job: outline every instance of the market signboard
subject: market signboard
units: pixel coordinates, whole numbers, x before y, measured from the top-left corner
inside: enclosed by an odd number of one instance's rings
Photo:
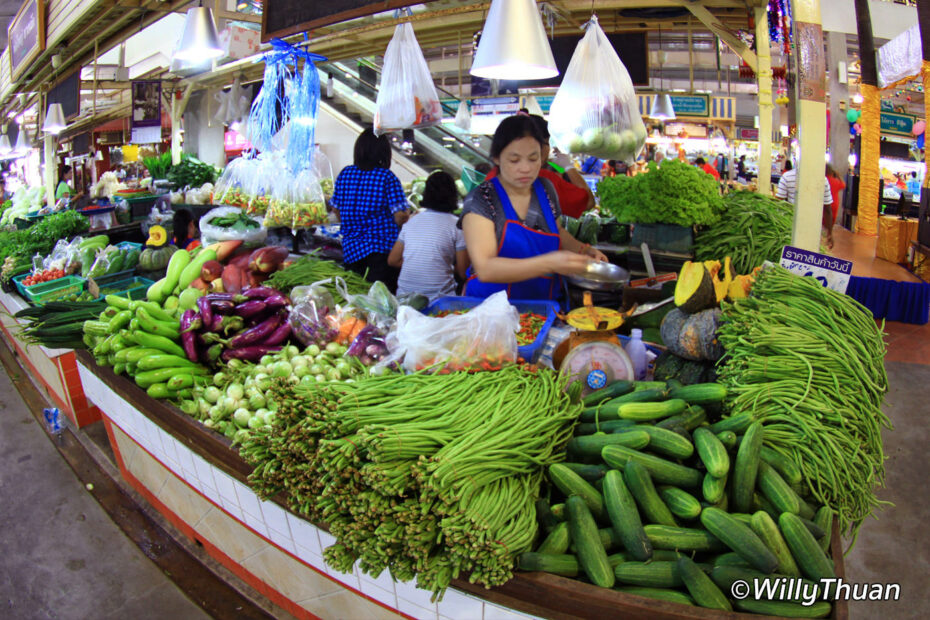
[[[911,115],[888,112],[881,112],[880,121],[881,132],[891,134],[912,137],[912,130],[917,117]]]
[[[706,117],[710,115],[709,104],[709,97],[706,95],[673,95],[670,96],[676,116],[702,117]]]
[[[755,128],[738,128],[737,133],[737,139],[741,140],[752,141],[758,141],[759,137],[759,130]]]
[[[369,0],[331,0],[312,2],[305,0],[265,0],[263,4],[261,40],[264,43],[275,37],[279,38],[337,23],[382,12],[428,2],[430,0],[383,0],[376,2]]]
[[[853,262],[809,251],[791,246],[785,246],[783,250],[780,265],[797,275],[814,277],[825,287],[845,294],[849,281]]]
[[[472,115],[505,114],[511,115],[515,114],[519,111],[521,103],[520,98],[515,96],[507,97],[491,97],[471,100],[472,105],[471,110]]]
[[[132,136],[130,141],[134,144],[156,143],[161,141],[161,118],[162,114],[161,99],[161,82],[157,80],[141,80],[132,82],[131,87],[132,100],[130,120]]]
[[[45,48],[46,41],[45,22],[45,4],[36,0],[27,0],[22,6],[10,24],[8,31],[8,48],[11,70],[11,80],[16,80],[30,64]]]

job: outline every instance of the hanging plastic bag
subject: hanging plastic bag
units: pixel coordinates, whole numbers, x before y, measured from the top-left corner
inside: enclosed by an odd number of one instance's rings
[[[408,306],[402,306],[398,309],[396,330],[387,336],[386,341],[394,359],[403,354],[403,366],[408,372],[440,366],[451,371],[470,369],[478,370],[492,368],[516,361],[518,351],[516,335],[520,328],[519,313],[509,302],[504,291],[491,296],[478,306],[464,314],[444,317],[428,317]]]
[[[313,169],[316,173],[325,202],[331,199],[334,189],[334,181],[332,165],[330,160],[326,154],[317,147],[313,157]]]
[[[551,106],[549,127],[554,145],[564,152],[575,154],[585,153],[603,159],[614,159],[632,163],[642,149],[648,134],[638,111],[634,87],[628,72],[594,16],[586,26],[586,33],[576,48],[562,82]]]
[[[397,26],[385,53],[380,88],[378,92],[374,128],[376,136],[389,131],[438,125],[442,118],[440,101],[427,64],[410,23],[405,23]]]
[[[294,181],[286,176],[275,181],[272,187],[267,209],[264,214],[264,224],[265,228],[286,227],[291,228],[295,209],[294,204],[292,183]]]
[[[471,129],[471,120],[472,122],[471,114],[466,101],[460,101],[454,121],[454,126],[463,131],[463,132],[470,133]]]

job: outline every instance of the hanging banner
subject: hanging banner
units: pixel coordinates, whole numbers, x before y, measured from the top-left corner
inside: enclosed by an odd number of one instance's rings
[[[131,133],[131,143],[138,144],[155,143],[161,141],[161,81],[133,81],[131,87],[132,99],[130,119]]]
[[[45,48],[46,42],[46,26],[45,3],[37,0],[26,0],[10,24],[8,31],[8,50],[12,80],[17,79],[22,73]]]

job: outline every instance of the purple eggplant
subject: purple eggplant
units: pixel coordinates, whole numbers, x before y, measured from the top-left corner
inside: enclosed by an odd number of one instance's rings
[[[244,318],[250,318],[258,316],[266,310],[266,302],[258,299],[254,299],[235,306],[233,312],[237,315]]]
[[[277,295],[281,295],[277,290],[270,287],[253,287],[255,288],[250,288],[243,291],[242,295],[250,299],[263,299]]]
[[[181,336],[182,344],[186,355],[191,362],[198,362],[198,354],[195,341],[195,334],[190,329],[196,313],[192,310],[186,310],[182,315],[180,322]]]
[[[264,302],[267,308],[282,308],[288,306],[289,300],[285,296],[280,293],[269,297],[264,300]]]
[[[198,298],[196,303],[201,316],[203,325],[209,328],[213,323],[213,315],[209,296]]]
[[[238,359],[246,361],[258,362],[264,355],[277,352],[281,350],[281,346],[252,345],[254,346],[247,346],[236,349],[227,349],[222,354],[222,360],[227,362],[233,359]]]
[[[292,330],[290,325],[287,321],[283,321],[268,338],[263,344],[265,346],[273,346],[281,344],[290,336]]]
[[[227,293],[211,293],[205,296],[212,302],[215,301],[228,301],[237,304],[247,301],[249,298],[241,294]]]
[[[229,345],[232,350],[259,343],[265,340],[275,331],[282,321],[282,317],[278,314],[274,314],[258,324],[240,333],[229,341]]]
[[[223,314],[227,314],[232,311],[235,307],[235,303],[231,301],[218,300],[216,301],[211,301],[210,304],[212,309],[214,313]]]
[[[183,327],[181,333],[188,332],[193,332],[201,330],[203,327],[203,323],[201,315],[199,313],[192,310],[189,310],[184,313],[190,312],[194,312],[194,315],[190,322],[189,326],[185,330]]]

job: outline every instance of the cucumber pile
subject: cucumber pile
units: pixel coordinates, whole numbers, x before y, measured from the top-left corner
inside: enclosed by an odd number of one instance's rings
[[[809,505],[800,472],[794,462],[763,446],[765,426],[747,415],[725,418],[708,425],[708,413],[716,414],[727,395],[727,388],[714,382],[684,386],[673,379],[667,383],[618,381],[586,397],[582,420],[566,448],[566,461],[548,466],[549,500],[541,499],[536,506],[542,536],[534,551],[521,555],[519,568],[581,578],[595,585],[636,595],[715,609],[795,617],[822,617],[830,614],[831,604],[821,600],[809,606],[797,601],[753,600],[732,598],[731,585],[741,579],[752,587],[755,580],[799,578],[814,582],[836,576],[828,552],[834,516],[830,508]]]

